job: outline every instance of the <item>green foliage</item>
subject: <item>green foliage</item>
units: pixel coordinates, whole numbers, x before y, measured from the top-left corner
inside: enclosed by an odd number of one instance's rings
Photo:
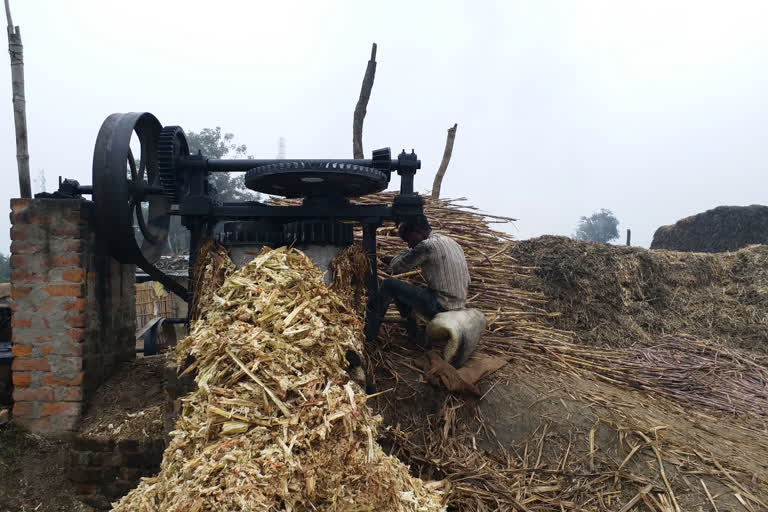
[[[579,221],[574,237],[579,240],[607,243],[619,237],[618,228],[619,221],[610,210],[602,209],[588,217],[582,216]]]
[[[193,155],[199,151],[206,157],[212,159],[233,158],[254,158],[247,154],[247,148],[245,144],[235,144],[233,133],[222,133],[221,127],[205,128],[198,132],[190,132],[186,134],[190,151]],[[244,184],[244,173],[212,173],[210,181],[216,192],[215,198],[223,202],[255,201],[259,199],[259,195],[247,189]]]
[[[10,282],[10,275],[11,271],[10,266],[10,257],[2,254],[0,254],[0,282],[6,283]]]

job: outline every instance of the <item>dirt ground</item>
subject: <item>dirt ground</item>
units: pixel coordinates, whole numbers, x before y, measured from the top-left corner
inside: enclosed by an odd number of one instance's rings
[[[66,471],[69,460],[69,444],[65,442],[48,440],[42,437],[29,434],[10,424],[0,426],[0,512],[89,512],[94,510],[76,499],[71,485],[66,478]]]
[[[76,499],[72,483],[66,479],[70,455],[70,443],[63,441],[56,441],[28,433],[12,425],[0,426],[0,512],[87,512],[95,510]],[[99,388],[82,421],[80,432],[88,435],[109,437],[116,440],[129,439],[141,440],[146,439],[154,440],[162,435],[163,371],[164,359],[162,355],[148,358],[141,358],[121,366],[111,378]]]
[[[165,355],[138,358],[132,362],[121,365],[112,377],[100,387],[81,422],[80,433],[90,436],[108,437],[117,440],[129,439],[141,441],[159,439],[163,434],[163,410],[164,396],[163,392]]]
[[[369,402],[391,428],[405,432],[405,438],[396,436],[389,428],[385,431],[385,450],[408,461],[417,473],[433,480],[462,473],[458,480],[470,481],[477,465],[460,463],[461,457],[477,457],[493,471],[524,474],[539,485],[523,484],[511,477],[498,484],[520,491],[530,510],[559,510],[555,503],[563,504],[567,510],[619,510],[637,496],[661,502],[667,495],[655,450],[663,459],[663,469],[682,511],[764,510],[745,500],[751,508],[741,505],[746,492],[765,502],[768,498],[764,485],[768,478],[768,445],[765,440],[765,427],[760,419],[734,415],[715,410],[693,409],[655,395],[604,382],[594,376],[570,374],[548,367],[515,360],[491,378],[480,382],[482,400],[462,400],[428,384],[414,363],[420,354],[392,345],[377,364],[377,389],[387,392]],[[455,461],[427,440],[441,430],[447,438],[472,437],[462,444],[472,448],[455,454]],[[641,500],[627,510],[652,510]],[[500,455],[510,459],[496,466]]]

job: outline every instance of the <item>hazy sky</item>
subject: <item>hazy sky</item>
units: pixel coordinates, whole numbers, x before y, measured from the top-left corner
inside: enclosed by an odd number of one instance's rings
[[[415,148],[424,165],[415,182],[419,190],[428,190],[442,155],[447,127],[459,123],[452,161],[443,184],[443,196],[465,197],[486,211],[519,218],[512,232],[521,239],[546,234],[572,235],[579,217],[605,207],[614,211],[622,229],[632,228],[634,244],[648,246],[656,227],[722,204],[737,205],[765,203],[768,192],[768,3],[763,1],[464,1],[321,1],[11,0],[14,23],[21,26],[24,49],[32,179],[44,169],[50,192],[60,174],[90,185],[93,147],[101,122],[112,112],[151,111],[166,125],[178,124],[190,131],[219,125],[258,158],[275,158],[279,137],[286,137],[287,157],[351,157],[351,120],[372,41],[378,43],[378,69],[364,129],[365,156],[378,147]],[[0,69],[0,158],[4,174],[0,194],[3,204],[18,193],[8,57]],[[7,216],[0,216],[0,251],[7,252],[9,241]]]

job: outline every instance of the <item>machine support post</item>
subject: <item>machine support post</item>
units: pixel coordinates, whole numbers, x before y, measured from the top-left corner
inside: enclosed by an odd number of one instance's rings
[[[367,259],[367,265],[365,277],[365,281],[367,294],[366,319],[366,328],[370,323],[375,313],[376,298],[378,293],[377,264],[376,231],[381,222],[379,218],[375,220],[367,220],[362,223],[363,231],[362,243]]]
[[[207,217],[211,212],[211,202],[208,196],[208,188],[207,177],[205,171],[200,169],[196,169],[188,173],[187,177],[187,181],[189,185],[189,194],[190,198],[187,203],[182,204],[182,215],[185,210],[193,214],[181,222],[189,229],[190,234],[189,274],[190,280],[193,279],[193,271],[196,258],[202,242]]]
[[[198,251],[199,251],[202,239],[202,222],[195,220],[188,227],[190,234],[190,243],[189,266],[188,265],[190,279],[193,279],[193,271]]]

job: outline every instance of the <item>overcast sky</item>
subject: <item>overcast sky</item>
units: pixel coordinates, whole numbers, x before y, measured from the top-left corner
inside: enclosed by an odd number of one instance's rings
[[[416,180],[418,190],[428,190],[443,152],[447,127],[459,123],[452,161],[442,187],[444,197],[465,197],[485,211],[519,218],[512,231],[520,239],[547,234],[572,235],[579,217],[607,207],[618,216],[621,231],[631,227],[634,244],[648,247],[656,227],[720,205],[765,204],[768,191],[768,1],[464,1],[321,1],[11,0],[14,23],[20,25],[24,47],[31,167],[33,180],[44,170],[50,192],[60,174],[90,185],[93,147],[101,122],[112,112],[151,111],[166,125],[178,124],[190,131],[219,125],[258,158],[275,158],[279,137],[285,137],[287,157],[351,157],[352,116],[372,41],[378,44],[378,69],[364,129],[364,152],[381,147],[416,149],[424,165]],[[0,66],[0,116],[1,202],[18,196],[9,61]],[[9,250],[8,217],[0,216],[0,252]]]

